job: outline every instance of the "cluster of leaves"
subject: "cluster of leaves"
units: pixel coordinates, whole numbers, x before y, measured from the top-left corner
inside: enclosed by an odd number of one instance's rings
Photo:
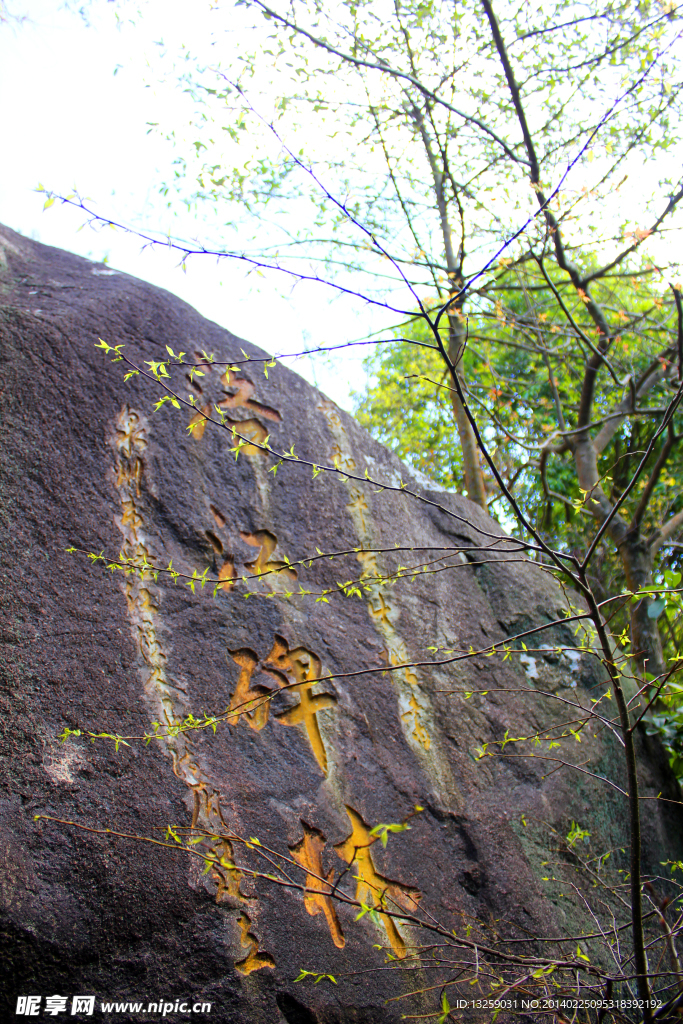
[[[581,492],[571,452],[555,453],[553,449],[575,422],[581,399],[586,348],[577,332],[592,330],[581,301],[558,277],[551,283],[561,296],[564,312],[533,261],[502,268],[492,284],[473,294],[463,366],[472,408],[478,413],[483,435],[505,482],[528,518],[554,548],[570,552],[585,550],[597,526],[586,506],[587,493]],[[401,327],[402,339],[378,348],[366,362],[368,385],[356,398],[356,414],[363,426],[408,463],[450,490],[462,487],[462,451],[453,421],[450,380],[439,351],[428,346],[430,337],[422,318]],[[592,417],[597,429],[608,420],[627,389],[658,365],[675,358],[677,326],[675,303],[661,288],[661,278],[653,267],[638,267],[600,281],[595,290],[602,306],[623,323],[623,330],[610,355],[610,372],[621,385],[598,390]],[[671,385],[664,376],[650,391],[637,416],[621,417],[618,429],[599,457],[601,483],[613,501],[621,496],[641,461],[657,415],[671,397]],[[648,501],[643,523],[645,534],[683,508],[683,447],[674,444]],[[651,720],[664,738],[679,776],[683,774],[683,703],[678,685],[672,683]],[[626,587],[623,563],[609,542],[599,545],[591,570],[591,582],[601,600],[623,593]],[[658,619],[668,662],[676,661],[683,641],[683,613],[676,593],[652,601],[649,616]],[[658,551],[653,590],[676,590],[683,549],[675,540]],[[643,497],[649,475],[666,444],[663,438],[651,455],[638,485],[632,490],[626,508],[633,514]],[[498,513],[511,532],[521,536],[519,522],[507,516],[496,484],[489,476],[491,513]],[[615,605],[611,623],[614,634],[627,638],[629,605]],[[674,417],[674,435],[683,430],[683,416]]]
[[[502,268],[491,284],[473,294],[463,363],[471,406],[481,420],[482,431],[509,490],[515,494],[530,521],[539,529],[548,530],[554,544],[577,548],[589,525],[589,518],[580,515],[584,503],[569,452],[548,460],[545,482],[540,476],[540,452],[562,434],[558,404],[570,429],[579,407],[586,351],[537,269],[527,260],[512,268]],[[462,487],[462,452],[453,424],[451,382],[441,356],[424,321],[418,318],[401,328],[402,339],[380,347],[366,360],[368,383],[356,396],[355,412],[361,424],[408,463],[450,490]],[[637,380],[660,354],[675,344],[676,308],[649,280],[657,273],[652,269],[623,273],[599,284],[599,298],[623,320],[624,330],[609,360],[615,374],[624,384],[618,389],[601,389],[596,397],[594,423],[609,417],[629,378]],[[637,465],[654,416],[671,395],[671,387],[662,381],[650,393],[651,415],[622,423],[611,447],[602,452],[600,474],[614,496],[624,489]],[[675,448],[660,489],[650,507],[653,522],[680,503],[678,482],[683,478],[683,455]],[[581,328],[591,330],[580,301],[559,278],[555,283],[566,307]],[[490,479],[491,512],[503,512],[500,491]],[[631,498],[635,506],[645,481]],[[511,520],[510,529],[520,530]]]

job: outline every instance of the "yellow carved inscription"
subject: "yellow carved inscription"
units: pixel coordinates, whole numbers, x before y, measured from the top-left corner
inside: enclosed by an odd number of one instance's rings
[[[394,954],[401,959],[407,955],[405,942],[393,918],[381,909],[397,912],[401,908],[408,911],[414,911],[421,894],[417,889],[389,879],[379,873],[375,867],[370,848],[377,840],[359,813],[347,805],[346,810],[352,826],[352,831],[348,838],[334,847],[338,855],[349,865],[355,864],[357,869],[356,899],[362,904],[377,909]]]
[[[297,571],[289,566],[285,561],[275,560],[271,557],[276,549],[278,542],[274,534],[266,530],[260,530],[253,533],[240,532],[241,539],[251,546],[260,548],[256,559],[245,564],[246,568],[256,575],[266,574],[263,581],[269,584],[273,583],[277,576],[294,581],[299,577]]]
[[[224,590],[228,590],[232,589],[237,576],[234,563],[234,556],[228,556],[219,570],[218,577],[221,581],[218,585],[218,589]]]
[[[337,698],[328,693],[316,694],[312,692],[315,681],[320,679],[322,668],[320,659],[306,648],[300,647],[290,651],[287,641],[276,634],[273,647],[265,662],[265,666],[275,668],[285,676],[288,683],[294,682],[288,692],[296,695],[300,700],[295,706],[276,716],[280,723],[287,726],[303,726],[315,757],[323,772],[327,773],[327,755],[317,719],[317,714],[322,710],[333,707]]]
[[[212,410],[211,404],[206,404],[201,410],[194,414],[189,423],[188,428],[192,435],[197,440],[201,440],[204,434],[207,422]]]
[[[234,370],[228,369],[220,379],[226,389],[231,389],[226,398],[218,403],[221,408],[243,408],[274,422],[281,422],[281,417],[278,411],[253,399],[255,387],[251,381],[244,377],[238,376]]]
[[[246,975],[265,967],[274,968],[275,962],[270,954],[259,950],[257,937],[250,931],[251,925],[251,920],[243,911],[238,921],[241,933],[240,939],[242,947],[248,947],[249,951],[246,957],[240,961],[236,962],[235,967],[242,973]]]
[[[259,941],[250,916],[243,910],[246,898],[242,891],[242,872],[235,866],[232,833],[224,818],[221,793],[202,766],[188,734],[163,728],[178,725],[187,714],[183,692],[170,680],[159,615],[163,594],[150,571],[123,577],[128,610],[144,669],[144,687],[160,722],[159,741],[172,759],[173,771],[193,795],[192,831],[205,837],[194,849],[212,862],[211,877],[216,885],[216,899],[238,907],[240,941],[247,954],[234,965],[244,975],[276,965],[272,956],[259,948]],[[240,672],[228,705],[235,714],[232,723],[242,723],[259,733],[268,724],[273,693],[291,705],[273,717],[282,725],[301,729],[322,772],[327,773],[328,757],[318,715],[336,705],[336,696],[327,692],[314,692],[323,671],[320,657],[303,646],[291,647],[285,638],[276,634],[270,651],[263,661],[247,646],[227,653]],[[355,869],[357,901],[377,914],[395,956],[406,958],[406,942],[392,914],[399,909],[413,911],[420,896],[419,890],[384,876],[376,868],[371,850],[377,838],[357,810],[346,806],[352,832],[333,848],[344,862]],[[142,491],[147,433],[143,416],[125,407],[116,422],[116,481],[121,511],[118,521],[124,557],[138,564],[151,558]],[[346,943],[334,902],[334,868],[326,872],[323,865],[324,833],[302,821],[303,837],[289,849],[293,860],[305,872],[304,907],[310,916],[324,915],[334,945],[341,949]],[[387,662],[398,666],[409,660],[406,645],[396,629],[398,611],[389,589],[371,579],[382,574],[376,553],[363,549],[357,554],[369,586],[368,609],[376,628],[387,643]],[[297,579],[297,573],[286,561],[274,559],[278,539],[266,529],[241,535],[259,553],[247,566],[254,574],[272,574],[271,581]],[[406,668],[407,699],[400,699],[402,725],[425,750],[430,739],[424,728],[417,675]],[[228,371],[222,382],[233,390],[222,403],[225,408],[241,408],[278,421],[280,415],[253,400],[254,385]],[[363,494],[354,487],[349,507],[363,548],[372,547],[370,510]],[[234,560],[216,534],[206,532],[214,552],[225,561],[218,571],[221,589],[233,588],[236,578]],[[231,423],[234,430],[262,444],[267,431],[257,419]],[[209,405],[194,414],[191,432],[197,441],[203,436]],[[335,460],[347,473],[356,468],[352,458],[341,444]],[[222,529],[228,521],[221,511],[211,506],[216,527]],[[271,677],[274,687],[258,681],[259,673]],[[259,453],[257,447],[248,445],[242,450],[251,455]]]
[[[259,662],[257,655],[250,649],[246,648],[234,651],[229,651],[231,658],[240,668],[240,673],[237,684],[232,696],[229,711],[240,711],[239,715],[229,720],[236,724],[243,719],[254,731],[260,731],[266,724],[269,716],[270,704],[268,698],[272,692],[267,687],[259,685],[253,686],[251,682],[253,673]]]
[[[332,883],[334,879],[334,868],[325,875],[322,863],[322,852],[327,840],[322,832],[302,821],[303,837],[296,845],[289,847],[292,857],[306,872],[304,903],[306,911],[313,917],[322,912],[326,919],[334,944],[339,948],[343,948],[346,942],[336,912],[333,900],[328,894],[332,892]]]
[[[254,444],[245,443],[241,450],[248,456],[253,457],[258,456],[262,456],[266,454],[258,445],[262,445],[268,436],[268,432],[264,426],[256,419],[249,419],[241,421],[237,421],[226,419],[226,422],[232,427],[233,441],[236,445],[241,438],[245,438],[249,441],[257,442]]]

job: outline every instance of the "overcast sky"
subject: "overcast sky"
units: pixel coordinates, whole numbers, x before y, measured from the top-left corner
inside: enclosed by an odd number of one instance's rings
[[[15,18],[0,24],[0,131],[4,157],[0,164],[0,222],[37,240],[81,254],[157,284],[184,298],[203,314],[271,352],[280,353],[347,342],[389,325],[393,319],[349,299],[336,299],[320,285],[300,285],[285,295],[281,278],[246,276],[239,265],[204,257],[191,259],[184,274],[176,257],[159,248],[141,250],[140,241],[122,233],[83,227],[83,214],[57,204],[43,213],[44,198],[35,191],[39,184],[63,194],[77,188],[102,213],[131,224],[187,238],[202,237],[202,223],[189,213],[171,218],[159,194],[159,185],[169,178],[174,152],[157,134],[148,134],[148,121],[172,126],[174,119],[187,121],[188,103],[170,70],[165,82],[160,82],[159,39],[172,54],[184,43],[194,52],[205,51],[213,29],[211,4],[206,0],[87,0],[87,20],[70,0],[5,0]],[[303,358],[293,366],[348,410],[352,407],[351,390],[363,388],[362,349],[327,360]],[[612,203],[635,212],[642,187],[653,178],[652,169],[640,167]],[[237,7],[230,9],[229,31],[220,33],[221,58],[246,37],[240,19],[249,16]],[[648,246],[648,252],[663,263],[680,257],[677,232]],[[577,188],[600,175],[596,164],[573,172],[572,185]],[[311,131],[311,138],[297,139],[313,154],[319,141]],[[128,11],[134,22],[116,26],[115,13]],[[672,174],[679,174],[680,152],[661,158],[677,165]]]
[[[44,198],[35,191],[39,184],[62,193],[76,188],[105,214],[134,224],[189,237],[201,237],[201,225],[187,216],[178,221],[169,216],[157,192],[174,156],[169,147],[147,129],[147,122],[170,123],[183,97],[172,81],[160,89],[146,61],[158,51],[155,41],[163,37],[170,46],[207,37],[210,31],[210,4],[173,0],[147,0],[138,16],[135,3],[128,6],[136,26],[116,27],[114,7],[98,0],[87,10],[87,20],[58,0],[8,0],[9,11],[24,20],[0,24],[0,133],[5,157],[0,163],[0,222],[36,240],[97,260],[107,259],[111,266],[175,292],[206,316],[273,353],[289,352],[352,340],[384,325],[375,313],[345,300],[336,300],[319,285],[298,285],[292,293],[282,294],[282,283],[246,275],[240,267],[202,257],[189,262],[186,274],[178,267],[178,259],[161,249],[142,249],[139,241],[118,232],[83,227],[83,214],[57,204],[43,213]],[[345,353],[331,362],[306,358],[291,365],[349,410],[351,389],[363,386],[362,355]]]

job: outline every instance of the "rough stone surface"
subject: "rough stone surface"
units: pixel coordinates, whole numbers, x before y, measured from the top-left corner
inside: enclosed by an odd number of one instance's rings
[[[353,895],[357,876],[369,883],[380,874],[404,907],[419,905],[451,928],[462,925],[462,914],[500,918],[515,935],[587,924],[580,906],[541,880],[550,824],[563,836],[574,819],[591,831],[595,850],[624,844],[623,798],[588,776],[559,771],[544,780],[547,763],[520,759],[474,761],[480,743],[530,733],[558,712],[535,689],[582,697],[600,685],[594,659],[542,651],[519,661],[483,658],[437,667],[352,675],[406,660],[433,662],[429,646],[474,649],[555,617],[563,596],[545,574],[494,553],[505,537],[499,527],[463,497],[429,490],[350,418],[289,369],[257,362],[223,380],[216,367],[195,380],[198,405],[220,401],[246,434],[313,461],[395,486],[401,480],[431,502],[288,464],[246,447],[235,461],[230,433],[211,427],[187,432],[188,411],[152,410],[160,389],[138,377],[124,384],[122,370],[94,348],[99,337],[137,359],[162,358],[167,343],[176,351],[213,353],[217,360],[263,358],[263,352],[204,319],[179,299],[135,279],[0,229],[2,620],[0,847],[0,933],[3,1015],[13,1016],[17,993],[95,993],[99,999],[196,999],[213,1003],[210,1020],[232,1024],[389,1024],[405,1013],[430,1013],[431,1001],[386,1002],[431,981],[380,968],[386,946],[398,955],[425,936],[403,925],[377,924],[350,907],[233,872],[202,874],[203,861],[145,842],[33,817],[41,814],[91,828],[162,839],[169,824],[235,834],[336,874],[361,850],[342,884]],[[315,600],[323,587],[443,553],[355,554],[353,549],[482,545],[495,549],[478,568],[454,555],[458,567],[356,596]],[[56,739],[65,728],[141,736],[154,721],[218,711],[293,683],[271,700],[216,730],[115,748],[108,740]],[[148,557],[187,572],[222,572],[226,585],[216,597],[160,576],[156,582],[123,577],[64,549]],[[681,817],[650,802],[646,806],[645,855],[650,865],[680,855]],[[585,735],[581,751],[595,770],[623,783],[623,770],[610,738]],[[658,746],[642,752],[644,794],[678,795]],[[238,578],[319,550],[352,553],[244,583]],[[402,821],[417,804],[424,808],[407,829],[369,847],[366,826]],[[238,841],[213,851],[267,874],[272,867]],[[339,985],[294,983],[301,968],[334,974]],[[573,644],[572,632],[555,630],[543,642]],[[489,690],[469,699],[448,690]],[[297,883],[305,871],[288,866]],[[307,687],[320,674],[333,678]]]

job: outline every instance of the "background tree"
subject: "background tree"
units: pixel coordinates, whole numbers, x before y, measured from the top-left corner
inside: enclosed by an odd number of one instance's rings
[[[564,317],[558,322],[555,296],[542,277],[523,267],[515,271],[518,291],[511,284],[511,271],[506,271],[508,290],[496,293],[496,312],[478,311],[469,320],[469,343],[465,358],[468,369],[470,403],[483,417],[493,457],[528,518],[566,550],[580,552],[596,531],[587,493],[581,490],[570,445],[562,441],[567,419],[579,413],[582,386],[580,337]],[[647,276],[633,275],[602,286],[603,305],[621,318],[625,328],[609,367],[624,383],[624,400],[615,409],[603,392],[596,403],[598,467],[601,484],[611,502],[621,497],[648,444],[654,418],[668,402],[667,372],[676,361],[677,326],[674,302],[667,302],[647,284]],[[406,460],[447,487],[458,486],[460,450],[454,441],[447,409],[448,391],[439,354],[399,342],[381,349],[367,361],[370,381],[356,408],[360,421]],[[679,579],[680,547],[671,539],[680,520],[680,480],[683,472],[675,418],[663,439],[646,461],[646,471],[631,494],[631,529],[647,544],[661,582],[666,571],[671,579]],[[625,573],[626,559],[610,540],[599,544],[590,579],[603,600],[635,587]],[[667,656],[673,658],[680,646],[679,610],[654,601],[646,604],[647,626],[654,629],[660,619]],[[670,705],[668,735],[678,765],[679,705]],[[646,383],[651,388],[647,404],[631,408],[632,388],[644,395]],[[584,318],[579,300],[570,312],[568,296],[563,302],[577,325]],[[505,515],[500,492],[491,494],[491,508]],[[618,614],[613,621],[614,633],[623,635],[628,623]],[[413,329],[420,338],[426,335],[418,320]],[[662,535],[656,525],[662,521],[669,525]],[[625,404],[629,415],[620,415]]]

